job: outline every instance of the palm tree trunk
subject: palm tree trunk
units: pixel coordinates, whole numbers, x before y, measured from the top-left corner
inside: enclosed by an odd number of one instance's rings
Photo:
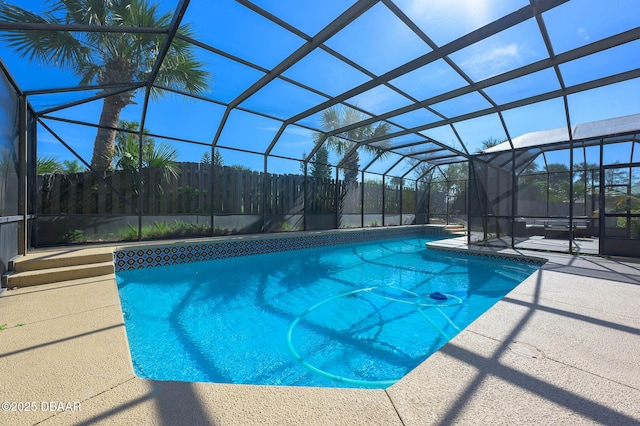
[[[346,160],[344,166],[344,176],[345,182],[350,184],[357,181],[359,165],[359,154],[356,149]]]
[[[127,104],[120,96],[111,96],[104,99],[103,107],[100,118],[98,131],[95,140],[91,165],[94,170],[99,173],[103,173],[111,169],[114,152],[114,146],[117,131],[108,128],[116,128],[118,124],[121,111]]]

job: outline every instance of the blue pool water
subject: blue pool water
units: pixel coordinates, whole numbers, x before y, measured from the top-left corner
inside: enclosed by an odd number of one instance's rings
[[[425,248],[426,238],[404,238],[266,254],[118,272],[116,276],[135,373],[140,377],[157,380],[329,387],[386,387],[401,378],[488,309],[534,271],[533,267],[510,261],[490,260],[431,251]],[[446,295],[446,301],[429,296],[436,292]]]

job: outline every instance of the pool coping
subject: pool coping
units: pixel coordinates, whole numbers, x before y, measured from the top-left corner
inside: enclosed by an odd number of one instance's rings
[[[411,425],[416,424],[541,423],[554,419],[555,424],[636,424],[640,417],[640,318],[635,301],[640,300],[640,264],[618,260],[498,250],[497,255],[521,255],[547,259],[547,263],[445,346],[399,382],[385,390],[367,390],[164,382],[139,379],[133,373],[114,276],[25,288],[4,293],[0,301],[3,310],[0,322],[10,324],[1,334],[3,344],[0,374],[5,382],[0,391],[3,401],[55,401],[80,402],[81,410],[43,410],[41,404],[36,412],[0,412],[0,421],[15,424],[316,424]]]

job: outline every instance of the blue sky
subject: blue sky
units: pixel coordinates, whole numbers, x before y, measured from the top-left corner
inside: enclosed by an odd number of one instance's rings
[[[256,69],[195,47],[196,53],[213,75],[209,97],[224,103],[230,102],[305,42],[302,38],[267,20],[240,4],[229,0],[192,0],[183,22],[192,22],[197,39],[257,65]],[[383,3],[379,3],[326,42],[326,46],[360,65],[374,75],[380,75],[429,52],[431,48],[412,32]],[[640,3],[634,0],[573,0],[542,14],[556,55],[637,26],[640,21]],[[397,0],[396,4],[439,47],[528,4],[528,0]],[[450,58],[474,81],[480,81],[548,57],[547,49],[534,18],[501,33],[451,54]],[[173,95],[150,103],[145,127],[153,133],[211,143],[224,112],[223,106]],[[572,124],[640,113],[640,80],[636,79],[568,96]],[[295,80],[334,97],[369,80],[370,76],[321,50],[317,49],[283,74]],[[640,68],[640,41],[636,41],[559,66],[566,85],[570,86],[611,74]],[[240,105],[285,120],[328,99],[277,78]],[[253,2],[312,37],[353,3],[342,0],[285,2],[274,0]],[[281,122],[235,109],[231,114],[218,144],[262,153],[270,145]],[[390,82],[409,96],[420,101],[464,86],[468,83],[443,60],[437,60]],[[510,136],[514,138],[528,132],[566,126],[562,99],[554,99],[537,104],[506,110],[503,114]],[[54,87],[75,87],[79,79],[70,72],[58,70],[45,64],[27,63],[0,45],[0,55],[19,85],[26,90]],[[560,85],[553,70],[544,70],[511,82],[488,87],[485,92],[499,104],[559,89]],[[456,130],[472,153],[488,138],[506,139],[506,135],[497,114],[456,123]],[[384,86],[378,86],[346,101],[378,115],[410,104],[411,99]],[[272,154],[297,158],[313,148],[313,132],[303,127],[290,125],[272,150]],[[90,160],[95,129],[47,121],[50,126],[86,160]],[[435,111],[449,117],[492,106],[481,95],[474,93],[432,105]],[[102,102],[98,101],[58,112],[56,116],[97,123]],[[418,110],[392,119],[396,124],[410,128],[436,122],[440,117],[426,110]],[[91,95],[91,91],[69,94],[31,97],[30,102],[39,110]],[[73,159],[72,155],[45,131],[40,131],[39,154],[56,156],[61,159]],[[223,151],[226,164],[242,164],[260,171],[263,166],[263,156]],[[422,134],[463,150],[452,130],[447,126],[424,130]],[[182,161],[199,161],[207,146],[175,143]],[[140,121],[142,107],[140,91],[137,104],[124,108],[121,119]],[[281,172],[298,173],[298,163],[274,160],[270,163]],[[385,172],[399,158],[391,156],[372,167],[371,172]],[[317,113],[300,121],[303,126],[320,127]],[[175,9],[176,1],[160,0],[161,9],[167,11]],[[409,165],[401,164],[393,172],[403,173]],[[361,164],[367,164],[369,157],[363,153]],[[27,2],[36,10],[40,1]],[[335,163],[340,158],[333,153],[331,159]]]

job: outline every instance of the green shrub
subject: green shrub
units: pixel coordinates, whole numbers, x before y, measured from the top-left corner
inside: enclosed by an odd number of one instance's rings
[[[146,225],[142,227],[142,239],[158,239],[200,236],[211,236],[211,227],[206,224],[199,224],[187,223],[179,221],[167,222],[163,221],[155,222],[151,225]],[[138,240],[138,229],[129,224],[126,229],[122,230],[120,233],[121,240],[125,241]]]
[[[74,229],[67,232],[63,237],[63,242],[68,243],[83,243],[87,242],[87,239],[85,234],[83,230],[78,229]]]

